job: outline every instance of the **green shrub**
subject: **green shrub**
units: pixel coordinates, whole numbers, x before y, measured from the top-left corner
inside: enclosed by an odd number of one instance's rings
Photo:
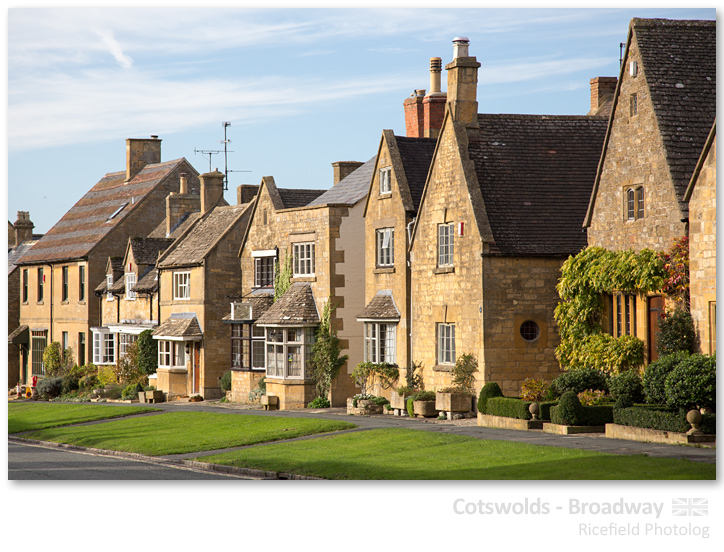
[[[528,420],[532,417],[528,409],[531,403],[517,398],[497,397],[487,398],[486,409],[486,414],[490,415]]]
[[[655,362],[651,363],[645,368],[642,380],[643,389],[647,404],[666,404],[665,381],[670,372],[683,361],[689,357],[689,353],[685,351],[681,351],[673,354],[661,357]]]
[[[614,405],[593,405],[591,406],[582,406],[582,425],[595,426],[602,426],[608,423],[613,423],[613,415]]]
[[[690,356],[681,362],[670,372],[665,381],[666,402],[669,407],[687,410],[693,408],[709,407],[715,410],[716,406],[716,355],[711,356],[696,354]]]
[[[220,378],[220,386],[222,391],[226,392],[231,390],[231,370],[227,370]]]
[[[481,390],[478,399],[478,411],[483,414],[487,414],[486,407],[487,402],[490,398],[499,397],[504,397],[499,385],[495,382],[491,382],[484,385]]]
[[[61,377],[46,377],[40,381],[37,386],[37,391],[40,398],[48,400],[58,397],[62,394],[63,378]]]
[[[417,393],[413,394],[410,398],[414,401],[436,401],[436,393],[433,391],[418,391]]]
[[[307,406],[307,408],[314,409],[325,408],[329,408],[331,405],[330,401],[325,397],[317,397],[310,402]]]
[[[599,390],[586,390],[582,392],[577,394],[579,400],[583,406],[591,406],[600,404],[605,401],[606,396],[606,392]]]
[[[413,418],[415,417],[414,410],[413,400],[410,396],[406,401],[406,409],[409,416],[409,417]]]
[[[576,395],[581,392],[587,390],[602,390],[608,392],[608,387],[606,374],[599,370],[592,368],[583,368],[575,370],[570,370],[559,375],[554,381],[556,389],[562,395],[571,390]]]
[[[80,378],[76,374],[71,371],[65,374],[62,378],[62,393],[66,394],[70,393],[79,389],[79,382]]]
[[[124,388],[123,386],[117,383],[107,384],[103,389],[102,394],[103,398],[114,400],[120,399],[122,395]]]
[[[424,385],[421,373],[423,364],[422,362],[416,362],[414,360],[406,370],[406,383],[405,387],[411,390],[420,390],[424,389]]]
[[[635,406],[626,408],[614,408],[613,415],[614,423],[621,425],[681,433],[687,432],[691,427],[686,420],[686,412],[667,409]],[[716,419],[715,414],[704,414],[702,422],[699,427],[704,434],[716,434]]]
[[[636,369],[631,369],[609,378],[608,384],[610,393],[613,398],[617,399],[622,396],[627,396],[632,404],[643,402],[645,399],[641,377]]]
[[[79,379],[78,383],[79,387],[79,390],[84,391],[90,391],[98,385],[98,377],[94,374],[87,374]]]
[[[379,406],[384,406],[390,404],[390,401],[384,397],[380,396],[378,396],[371,399],[371,401],[375,404]]]
[[[452,386],[463,389],[470,390],[474,389],[475,379],[475,375],[478,371],[478,361],[474,355],[467,353],[461,355],[456,361],[456,363],[452,370]]]
[[[157,371],[158,363],[158,341],[152,338],[152,330],[148,329],[140,332],[137,342],[138,349],[137,362],[139,370],[146,375],[151,375]]]
[[[659,331],[657,341],[657,350],[660,356],[672,354],[681,351],[685,351],[690,353],[694,352],[696,341],[696,334],[692,317],[690,313],[682,308],[678,308],[674,312],[666,314],[659,319]]]
[[[531,378],[526,378],[521,386],[520,399],[539,402],[544,400],[548,394],[550,386],[549,383],[542,379],[538,380]]]
[[[565,391],[561,397],[558,406],[551,409],[551,422],[564,425],[581,425],[582,419],[582,406],[575,391]]]
[[[139,383],[133,383],[126,386],[123,390],[121,396],[122,400],[132,400],[137,398],[138,393],[143,391],[143,386]]]

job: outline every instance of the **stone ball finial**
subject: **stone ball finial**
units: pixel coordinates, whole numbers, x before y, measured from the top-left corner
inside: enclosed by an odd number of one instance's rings
[[[539,420],[540,406],[537,402],[533,402],[529,407],[529,412],[530,412],[532,416],[532,420],[535,421]]]
[[[698,428],[702,420],[702,416],[701,412],[697,409],[692,409],[687,413],[686,417],[687,421],[692,427],[688,432],[687,430],[687,435],[699,435],[704,433]]]

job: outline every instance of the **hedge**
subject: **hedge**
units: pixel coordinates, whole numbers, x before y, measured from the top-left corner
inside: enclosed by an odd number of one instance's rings
[[[686,412],[682,411],[675,411],[658,408],[657,409],[645,407],[628,407],[630,408],[614,409],[613,416],[613,422],[617,424],[621,425],[681,433],[685,433],[692,427],[686,420]],[[699,428],[703,433],[710,434],[716,434],[716,414],[704,414]]]
[[[581,413],[579,422],[574,425],[587,426],[600,426],[614,422],[614,409],[612,405],[595,405],[591,406],[581,405]],[[563,425],[569,425],[558,413],[559,408],[557,406],[550,409],[550,418],[553,423]]]
[[[518,398],[494,397],[487,400],[485,414],[518,419],[530,420],[532,416],[529,411],[529,407],[533,401],[524,401]],[[547,402],[539,402],[540,408],[540,418],[544,420],[550,419],[550,411],[551,407],[557,404],[557,400]]]

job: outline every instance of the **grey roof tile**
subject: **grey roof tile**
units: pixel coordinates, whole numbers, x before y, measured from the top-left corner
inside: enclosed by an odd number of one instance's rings
[[[277,324],[286,325],[317,324],[320,320],[311,286],[307,283],[296,282],[292,284],[285,294],[264,313],[257,321],[257,325],[272,325]]]
[[[359,167],[331,188],[308,204],[309,206],[331,204],[353,205],[365,198],[368,192],[376,161],[376,156],[375,156]]]
[[[385,319],[389,320],[396,319],[400,320],[400,313],[396,306],[391,290],[381,290],[373,297],[362,312],[356,316],[359,319]]]
[[[427,138],[416,138],[401,136],[395,136],[396,141],[415,212],[418,210],[429,170],[437,143],[437,139]]]
[[[160,338],[166,337],[189,338],[199,339],[203,337],[203,333],[201,329],[195,313],[173,313],[159,326],[153,330],[153,336]]]

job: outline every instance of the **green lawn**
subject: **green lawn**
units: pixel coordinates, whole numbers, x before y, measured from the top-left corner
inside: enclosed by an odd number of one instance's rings
[[[47,429],[24,435],[30,438],[104,449],[140,453],[153,456],[194,452],[253,444],[314,434],[354,428],[354,424],[342,421],[307,418],[289,418],[198,412],[171,412],[149,417],[110,421],[106,423],[92,426]]]
[[[26,403],[8,403],[8,434],[26,431],[43,429],[110,418],[114,418],[147,412],[159,411],[158,409],[143,407],[114,406],[91,404],[62,404],[30,402]]]
[[[288,472],[331,479],[381,479],[404,480],[427,479],[464,480],[471,479],[514,480],[546,479],[550,480],[649,479],[716,479],[715,465],[674,459],[614,455],[587,451],[501,441],[483,440],[468,437],[404,429],[387,429],[359,432],[290,443],[278,443],[197,459],[206,462],[266,470]]]

